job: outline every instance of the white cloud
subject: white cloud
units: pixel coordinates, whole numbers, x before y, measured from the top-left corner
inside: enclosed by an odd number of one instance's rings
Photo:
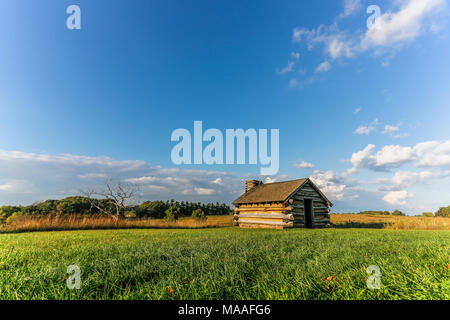
[[[399,133],[401,124],[397,124],[399,125],[385,125],[384,127],[384,131],[383,129],[382,134],[387,134],[394,138],[397,138],[406,137],[410,134],[404,133]]]
[[[442,142],[436,141],[431,141],[417,144],[414,148],[415,152],[420,158],[418,165],[420,167],[450,167],[450,140]]]
[[[401,191],[393,191],[386,194],[383,198],[384,201],[392,205],[406,205],[406,199],[411,198],[415,195],[412,193],[408,192],[404,190],[399,190]]]
[[[307,29],[301,28],[294,28],[293,32],[292,41],[295,42],[299,42],[301,41],[304,34],[306,33]]]
[[[215,193],[215,190],[214,189],[202,188],[199,187],[195,188],[195,190],[198,195],[211,195]]]
[[[364,134],[367,135],[376,130],[376,128],[375,127],[370,125],[371,126],[362,126],[358,127],[355,131],[355,134],[360,134],[360,135]]]
[[[351,168],[345,171],[342,175],[344,177],[348,177],[348,176],[356,174],[358,172],[357,168],[353,168],[355,167]]]
[[[295,79],[291,79],[289,83],[289,88],[294,88],[298,86],[299,84],[297,80]]]
[[[426,154],[431,152],[437,148],[441,143],[438,141],[428,141],[426,142],[420,143],[415,146],[415,152],[420,156],[425,156]],[[447,143],[448,143],[448,141],[444,142]]]
[[[318,72],[322,73],[327,72],[331,69],[331,64],[327,61],[325,61],[321,63],[316,67],[315,71],[316,73]]]
[[[85,180],[92,179],[106,179],[108,178],[106,174],[102,173],[86,173],[88,174],[83,174],[79,175],[79,178],[82,179],[87,179]]]
[[[360,151],[353,153],[350,161],[354,166],[356,168],[366,168],[378,171],[385,171],[390,168],[395,168],[407,163],[415,162],[417,167],[430,167],[445,168],[450,167],[450,140],[445,141],[430,141],[416,144],[414,147],[394,145],[387,145],[377,152],[373,153],[376,145],[370,144]]]
[[[292,42],[306,42],[308,50],[312,50],[317,46],[321,46],[328,57],[333,59],[351,58],[363,53],[370,51],[375,57],[384,53],[386,57],[382,60],[383,65],[388,65],[389,61],[404,44],[412,42],[420,35],[427,32],[437,32],[439,29],[435,14],[445,7],[445,0],[398,0],[393,3],[399,6],[394,11],[384,7],[384,13],[377,19],[372,27],[363,32],[347,31],[340,30],[338,26],[339,19],[335,19],[333,23],[329,26],[321,24],[317,28],[309,29],[297,27],[293,29]],[[359,1],[353,0],[347,0],[344,4],[344,10],[337,18],[346,17],[353,14],[361,9],[361,5]]]
[[[325,193],[327,197],[331,200],[342,200],[344,197],[344,191],[346,187],[344,181],[337,176],[333,171],[322,172],[317,169],[310,178],[317,186],[321,191]]]
[[[384,146],[380,151],[375,154],[375,165],[379,167],[388,166],[396,166],[414,160],[414,153],[410,147],[404,147],[396,145]]]
[[[427,30],[424,25],[425,19],[444,6],[445,0],[402,0],[396,2],[401,4],[400,9],[396,12],[387,11],[375,20],[373,27],[367,30],[361,41],[361,49],[366,50],[372,47],[384,47],[397,46],[407,42],[410,42],[419,36],[423,32]]]
[[[74,155],[70,154],[52,155],[29,153],[18,151],[12,151],[0,150],[0,161],[30,161],[51,164],[63,164],[80,166],[93,165],[100,165],[104,167],[115,168],[119,168],[124,171],[136,169],[147,164],[144,161],[136,160],[130,160],[120,161],[104,156],[98,157]]]
[[[430,180],[436,178],[443,177],[442,173],[427,171],[418,172],[402,171],[397,171],[392,178],[383,178],[373,179],[372,183],[383,185],[379,190],[386,191],[392,191],[405,189],[417,184],[421,183],[422,184],[426,183]]]
[[[342,14],[341,13],[341,17],[346,17],[356,13],[360,10],[361,10],[362,6],[360,0],[345,0],[344,3],[344,10]]]
[[[315,29],[297,28],[294,29],[292,38],[294,42],[302,42],[304,37],[308,50],[313,50],[317,46],[325,46],[325,51],[333,60],[338,58],[345,57],[349,58],[354,56],[353,47],[354,46],[352,40],[348,38],[345,34],[338,30],[337,26],[335,25],[328,27],[322,24]]]
[[[4,183],[6,184],[1,184],[0,187],[0,191],[8,191],[12,189],[12,184],[8,183]]]
[[[285,67],[280,70],[277,69],[276,72],[281,75],[286,74],[292,72],[295,65],[295,62],[291,61],[289,61],[286,67]]]
[[[303,161],[300,163],[294,162],[293,165],[298,168],[314,168],[314,165],[312,163],[308,163],[308,162]]]
[[[381,132],[384,134],[391,134],[399,131],[400,130],[399,126],[387,125],[385,125],[384,130]]]
[[[143,200],[168,199],[175,197],[181,200],[200,201],[224,201],[229,202],[244,190],[244,186],[239,177],[225,172],[171,168],[165,168],[158,166],[151,166],[143,161],[128,160],[120,161],[106,157],[94,157],[74,155],[52,155],[0,150],[0,202],[10,204],[29,204],[41,199],[57,199],[72,195],[77,195],[82,190],[93,188],[102,188],[105,177],[139,185],[139,198]]]
[[[396,138],[404,138],[409,136],[409,133],[399,133],[397,134],[391,134],[391,137]]]
[[[167,187],[163,186],[155,185],[146,185],[142,188],[144,188],[144,191],[149,192],[153,194],[160,194],[170,192],[170,191]],[[185,194],[184,190],[182,193],[183,194]],[[142,193],[145,194],[145,193],[146,192]]]
[[[277,179],[276,178],[266,177],[265,178],[264,184],[265,183],[272,183],[277,182]]]
[[[291,58],[297,61],[300,59],[300,53],[296,52],[291,52]]]
[[[147,176],[141,176],[143,177],[135,178],[131,178],[125,179],[125,183],[126,182],[133,184],[147,184],[157,182],[159,182],[161,179],[157,177]]]
[[[442,26],[434,23],[433,22],[429,28],[429,31],[432,33],[437,33],[442,30]]]
[[[29,194],[33,192],[34,188],[34,187],[33,183],[27,180],[11,179],[12,180],[3,181],[0,185],[0,192],[12,193],[25,194]]]
[[[294,68],[297,62],[299,61],[300,57],[300,53],[296,52],[291,52],[290,56],[292,60],[288,62],[287,66],[281,69],[276,69],[276,72],[280,75],[282,75],[290,73],[294,71]]]
[[[362,150],[357,152],[353,153],[351,158],[350,161],[354,166],[356,168],[366,168],[374,162],[373,158],[372,151],[376,146],[372,144],[370,144]]]
[[[244,175],[245,177],[262,181],[265,183],[272,183],[280,181],[286,180],[290,177],[288,175],[284,174],[283,174],[276,176],[273,177],[265,176],[260,175],[255,178],[255,176],[251,174],[247,174],[249,175]]]
[[[330,170],[325,172],[316,169],[310,178],[325,195],[331,200],[338,200],[355,199],[354,194],[349,194],[350,188],[359,184],[357,181],[349,179]]]
[[[378,123],[378,119],[375,119],[374,122],[373,122],[369,124],[363,125],[357,128],[354,133],[357,134],[364,135],[362,134],[368,135],[373,132],[376,131],[376,127]]]
[[[329,42],[327,43],[328,47],[328,50],[327,48],[329,54],[332,59],[336,59],[341,57],[345,57],[349,58],[353,56],[354,54],[351,47],[351,42],[345,41],[336,36],[332,36],[330,37],[329,38]]]
[[[366,168],[371,169],[377,171],[385,171],[390,168],[398,167],[405,163],[410,162],[416,159],[416,156],[411,147],[404,147],[396,145],[389,145],[384,147],[379,151],[374,154],[372,152],[376,146],[370,143],[367,147],[360,151],[352,154],[351,161],[355,168]]]

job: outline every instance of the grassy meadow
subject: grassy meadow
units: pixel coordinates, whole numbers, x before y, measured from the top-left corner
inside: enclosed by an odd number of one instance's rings
[[[35,217],[23,216],[10,223],[0,225],[0,233],[43,231],[81,230],[102,229],[151,229],[155,228],[174,229],[185,229],[208,228],[229,227],[233,225],[233,215],[226,215],[224,216],[208,216],[205,221],[199,221],[190,217],[183,217],[175,221],[168,221],[165,219],[121,219],[116,223],[113,219],[102,216],[87,216],[85,217],[73,216],[51,217],[53,216]],[[423,217],[401,216],[373,215],[355,214],[331,214],[331,221],[334,228],[359,228],[382,229],[407,230],[450,230],[450,219],[441,217]]]
[[[0,234],[0,299],[450,299],[450,232],[443,230],[437,231],[335,228],[314,230],[303,229],[277,230],[226,228],[184,229],[133,229],[14,233]],[[81,290],[69,290],[66,286],[67,266],[76,264],[81,268]],[[381,289],[369,290],[366,285],[367,277],[366,268],[370,265],[378,265],[381,271]]]
[[[377,215],[352,214],[331,214],[331,221],[335,228],[363,228],[380,229],[403,230],[450,230],[450,218],[438,217],[407,216]]]

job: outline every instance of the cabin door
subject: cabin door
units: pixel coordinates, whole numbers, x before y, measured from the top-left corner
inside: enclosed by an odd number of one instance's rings
[[[312,228],[313,226],[313,224],[312,219],[313,221],[312,212],[312,200],[310,199],[304,199],[305,225],[306,228]]]

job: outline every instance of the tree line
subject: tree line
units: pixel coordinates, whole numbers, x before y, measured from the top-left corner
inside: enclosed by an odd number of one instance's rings
[[[399,210],[394,210],[393,212],[387,211],[374,211],[370,210],[368,211],[362,211],[357,214],[374,215],[383,215],[400,216],[405,216],[407,215]]]
[[[353,214],[374,215],[381,215],[400,216],[405,216],[407,215],[399,210],[394,210],[393,212],[387,211],[378,211],[370,210],[368,211],[362,211],[358,213],[350,213]],[[419,216],[430,217],[450,217],[450,206],[446,207],[443,207],[439,208],[439,210],[434,213],[432,212],[423,212],[421,216],[420,214]]]
[[[115,212],[115,205],[111,199],[96,199],[80,196],[72,196],[59,200],[49,200],[38,202],[28,206],[0,206],[0,223],[5,223],[8,217],[22,215],[33,217],[54,216],[54,217],[65,216],[92,216],[105,215],[105,212]],[[120,208],[119,213],[119,218],[137,218],[141,219],[150,218],[167,218],[170,220],[175,220],[180,217],[191,216],[197,217],[201,219],[208,215],[227,215],[232,212],[231,208],[227,205],[223,203],[206,203],[182,201],[175,201],[174,199],[165,201],[146,201],[138,205],[126,205]]]
[[[423,214],[421,215],[428,217],[434,217],[432,216],[439,217],[450,217],[450,206],[446,207],[443,207],[439,208],[439,210],[433,214],[432,212],[423,212]]]

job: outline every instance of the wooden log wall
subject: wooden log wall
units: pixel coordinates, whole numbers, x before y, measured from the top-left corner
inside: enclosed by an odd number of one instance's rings
[[[330,223],[330,210],[327,203],[317,191],[310,185],[306,184],[303,188],[296,193],[292,198],[292,202],[291,207],[293,207],[295,212],[301,213],[301,218],[298,222],[304,224],[304,198],[311,199],[313,200],[313,227],[324,227]]]
[[[274,228],[278,229],[291,228],[294,226],[294,217],[291,213],[292,209],[281,203],[262,203],[258,204],[250,204],[238,206],[235,210],[235,225],[245,228]]]

